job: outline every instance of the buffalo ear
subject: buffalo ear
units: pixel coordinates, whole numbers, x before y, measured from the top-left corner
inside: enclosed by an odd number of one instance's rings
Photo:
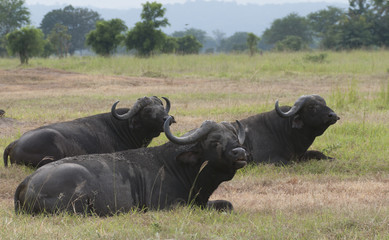
[[[176,160],[182,163],[187,164],[193,166],[197,164],[201,159],[201,155],[199,152],[195,151],[187,151],[179,154],[176,158]]]
[[[301,129],[304,125],[304,124],[301,118],[297,113],[293,118],[292,124],[292,128],[294,128]]]

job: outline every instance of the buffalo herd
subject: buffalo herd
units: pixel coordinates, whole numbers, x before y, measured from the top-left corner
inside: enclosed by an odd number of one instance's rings
[[[280,165],[311,159],[333,159],[318,151],[308,150],[316,137],[322,135],[327,128],[339,120],[337,114],[327,106],[325,100],[318,95],[302,95],[292,107],[279,105],[277,99],[275,109],[233,122],[222,122],[204,121],[200,127],[192,130],[180,137],[171,133],[171,124],[175,122],[174,117],[168,114],[171,106],[169,99],[162,97],[166,102],[165,106],[157,96],[139,98],[130,109],[126,108],[116,109],[118,102],[114,103],[110,112],[44,126],[24,133],[20,138],[12,142],[5,148],[3,156],[5,167],[9,163],[26,165],[38,169],[19,184],[14,195],[15,212],[21,213],[37,214],[41,213],[52,214],[63,212],[104,216],[127,212],[133,209],[144,211],[166,209],[179,205],[191,205],[219,210],[231,211],[233,207],[229,201],[225,200],[208,201],[211,195],[221,183],[232,179],[237,170],[249,163],[269,163]],[[162,131],[170,141],[160,146],[146,148],[153,138],[159,136]]]

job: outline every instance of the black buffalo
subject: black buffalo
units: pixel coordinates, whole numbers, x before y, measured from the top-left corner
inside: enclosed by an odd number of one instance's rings
[[[18,186],[14,196],[15,211],[33,214],[42,213],[55,213],[63,211],[71,213],[80,213],[85,214],[92,213],[102,216],[110,215],[135,209],[144,210],[153,210],[168,209],[179,204],[192,204],[202,207],[209,206],[219,208],[232,205],[227,201],[219,200],[208,203],[209,197],[221,182],[232,179],[237,170],[246,165],[246,150],[240,146],[244,139],[244,130],[241,125],[238,131],[229,123],[217,123],[210,121],[205,121],[201,127],[182,137],[175,137],[170,131],[169,124],[171,117],[165,123],[165,133],[170,142],[157,147],[136,149],[107,154],[98,154],[77,156],[64,159],[45,165],[29,176]]]
[[[156,97],[144,97],[137,100],[131,109],[125,108],[116,110],[117,101],[112,107],[111,113],[105,113],[78,119],[72,121],[57,123],[41,127],[27,132],[18,139],[7,146],[3,155],[4,165],[7,166],[9,155],[11,163],[22,164],[34,167],[39,167],[50,162],[58,160],[65,157],[87,154],[100,153],[108,153],[148,146],[153,138],[159,136],[163,129],[163,125],[168,116],[170,108],[170,101],[165,97],[166,107],[165,109],[161,100]]]
[[[311,159],[332,159],[318,151],[307,151],[317,136],[321,136],[329,126],[336,123],[340,118],[326,104],[325,100],[321,97],[317,95],[302,95],[295,103],[293,107],[285,106],[279,107],[277,99],[275,106],[275,110],[255,115],[240,121],[245,128],[246,132],[246,140],[244,145],[250,154],[248,162],[263,163],[286,164],[292,161],[301,161]]]

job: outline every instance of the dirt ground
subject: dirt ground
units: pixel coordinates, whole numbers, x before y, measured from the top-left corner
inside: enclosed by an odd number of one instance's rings
[[[277,79],[269,77],[256,82],[227,81],[223,80],[145,78],[122,76],[87,75],[60,70],[44,68],[29,69],[0,70],[0,93],[5,100],[16,101],[22,98],[38,96],[56,97],[60,95],[85,93],[89,94],[114,92],[118,94],[135,94],[141,92],[146,95],[156,92],[167,94],[179,91],[183,93],[204,92],[215,92],[232,93],[237,92],[250,94],[258,92],[258,98],[243,103],[274,101],[273,96],[285,97],[282,101],[293,101],[296,93],[305,92],[314,92],[327,93],[340,86],[341,78],[334,77],[330,79],[325,76],[319,76],[315,79],[311,79],[282,76],[289,81],[283,81],[282,77]],[[361,178],[353,180],[331,179],[332,178],[314,180],[306,178],[287,177],[277,180],[264,180],[259,177],[254,179],[242,178],[223,183],[211,197],[213,199],[228,199],[233,203],[236,209],[260,211],[274,211],[287,209],[295,211],[331,207],[336,209],[374,207],[378,208],[389,206],[389,179],[381,176],[379,177]],[[0,205],[13,209],[13,193],[19,183],[29,172],[17,165],[7,169],[0,167]],[[16,135],[15,129],[22,132],[38,127],[43,123],[39,120],[33,121],[16,120],[7,114],[7,106],[0,106],[5,112],[4,116],[0,117],[0,138]],[[198,125],[204,119],[182,115],[178,119],[185,124],[186,128],[192,128]],[[364,84],[359,87],[367,92],[378,89],[380,84],[371,84],[371,80]],[[177,109],[191,108],[191,104],[201,104],[201,101],[194,103],[182,102],[174,103],[173,107]],[[232,104],[221,101],[216,104]],[[184,127],[178,123],[177,130]],[[3,142],[4,147],[8,144]]]

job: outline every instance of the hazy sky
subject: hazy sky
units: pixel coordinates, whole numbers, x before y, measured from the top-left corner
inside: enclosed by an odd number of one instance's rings
[[[111,8],[120,9],[137,8],[141,8],[141,4],[146,2],[147,0],[81,0],[83,1],[77,0],[26,0],[26,4],[42,4],[47,5],[64,4],[68,5],[69,4],[76,6],[92,6],[100,8]],[[309,2],[318,2],[341,3],[347,4],[350,2],[347,0],[219,0],[217,1],[235,2],[239,4],[248,4],[246,3],[255,4],[273,4],[286,3]],[[194,0],[148,0],[150,2],[156,1],[156,2],[164,4],[182,3]]]

